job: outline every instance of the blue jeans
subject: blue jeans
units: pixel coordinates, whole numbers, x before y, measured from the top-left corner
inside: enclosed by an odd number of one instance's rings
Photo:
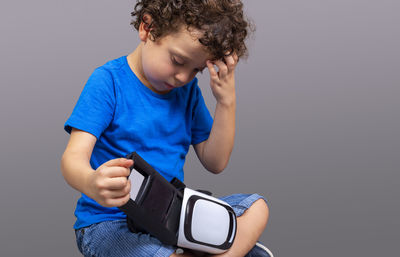
[[[167,257],[175,253],[176,247],[162,244],[158,239],[147,234],[130,232],[127,226],[126,220],[114,220],[112,221],[107,221],[92,225],[88,227],[82,228],[75,231],[78,248],[81,253],[86,257],[147,257]],[[261,199],[265,200],[262,196],[255,194],[248,195],[240,194],[236,194],[220,198],[222,200],[230,204],[238,217],[242,215],[256,200]],[[255,248],[246,256],[260,256],[255,253],[256,249]]]

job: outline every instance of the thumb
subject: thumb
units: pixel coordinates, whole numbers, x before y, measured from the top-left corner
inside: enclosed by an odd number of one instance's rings
[[[115,159],[111,159],[102,165],[110,167],[117,166],[128,168],[132,166],[133,164],[133,160],[124,158],[117,158]]]

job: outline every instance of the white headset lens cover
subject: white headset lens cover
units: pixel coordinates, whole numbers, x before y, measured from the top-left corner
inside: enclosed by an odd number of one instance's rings
[[[192,235],[195,240],[213,245],[221,245],[227,241],[227,237],[229,232],[230,222],[230,217],[228,212],[226,208],[221,205],[210,201],[201,199],[196,201],[193,209],[192,222]]]

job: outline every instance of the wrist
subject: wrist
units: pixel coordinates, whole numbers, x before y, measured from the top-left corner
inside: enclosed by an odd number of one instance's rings
[[[92,169],[88,169],[87,172],[83,173],[85,174],[83,178],[82,177],[83,185],[81,192],[87,196],[93,199],[94,194],[93,191],[93,183],[96,170]]]
[[[220,107],[229,108],[235,108],[236,106],[236,97],[230,97],[232,98],[221,99],[217,101],[217,106],[219,105]]]

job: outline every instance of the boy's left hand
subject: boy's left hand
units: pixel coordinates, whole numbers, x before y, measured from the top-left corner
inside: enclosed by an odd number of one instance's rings
[[[238,56],[234,53],[224,57],[224,61],[220,60],[213,61],[207,60],[207,66],[210,73],[210,84],[213,94],[216,99],[218,103],[229,105],[234,104],[236,100],[235,91],[235,81],[234,74],[236,66],[238,62]],[[218,73],[214,66],[215,64],[218,68]]]

